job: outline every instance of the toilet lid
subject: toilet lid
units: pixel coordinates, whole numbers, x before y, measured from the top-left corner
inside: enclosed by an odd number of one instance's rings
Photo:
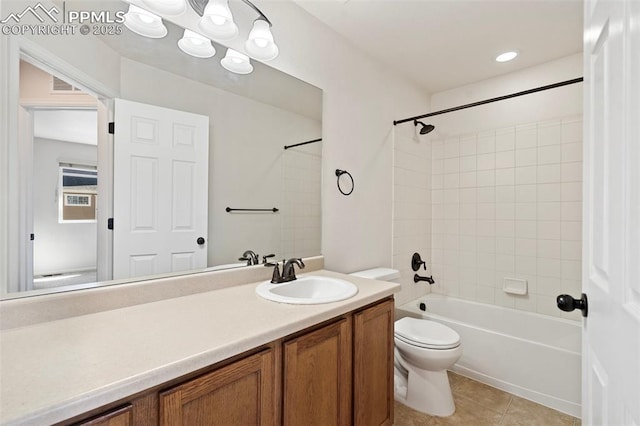
[[[422,347],[438,349],[449,349],[460,345],[460,337],[457,332],[446,326],[437,322],[428,320],[405,317],[395,322],[395,335],[399,338],[407,343]]]

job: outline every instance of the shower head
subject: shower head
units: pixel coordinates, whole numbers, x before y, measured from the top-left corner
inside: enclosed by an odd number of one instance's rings
[[[424,124],[423,122],[416,120],[414,120],[414,125],[417,126],[418,126],[419,123],[422,127],[419,132],[422,135],[428,134],[429,133],[435,129],[435,126],[434,126],[430,124]]]

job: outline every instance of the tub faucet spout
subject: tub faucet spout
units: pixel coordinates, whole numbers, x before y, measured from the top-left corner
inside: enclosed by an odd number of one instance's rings
[[[417,274],[414,274],[414,283],[417,283],[421,281],[425,281],[429,283],[430,284],[434,284],[435,282],[432,276],[426,277],[421,276]]]

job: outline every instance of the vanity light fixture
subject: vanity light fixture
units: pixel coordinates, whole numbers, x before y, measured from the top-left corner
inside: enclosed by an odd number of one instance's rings
[[[209,39],[199,34],[185,28],[183,36],[178,42],[178,47],[184,52],[192,56],[199,58],[208,58],[214,56],[216,52],[214,47]]]
[[[179,40],[178,45],[183,52],[198,58],[208,58],[215,55],[215,49],[210,40],[226,41],[235,38],[239,32],[238,28],[233,19],[228,0],[140,0],[150,10],[166,16],[177,16],[185,12],[187,3],[201,17],[198,22],[198,27],[202,35],[185,29],[183,37]],[[266,62],[275,58],[280,54],[271,31],[272,23],[250,0],[240,0],[260,15],[255,20],[244,47],[247,55],[229,48],[225,57],[221,61],[222,66],[229,71],[241,74],[248,74],[254,70],[248,57]],[[153,38],[163,38],[167,33],[167,29],[164,25],[160,16],[131,4],[126,15],[125,25],[134,32],[140,35]]]
[[[134,5],[130,5],[128,11],[125,15],[124,25],[135,33],[150,38],[160,38],[165,37],[168,31],[160,17],[146,10]]]
[[[518,52],[516,51],[511,51],[500,54],[494,59],[498,62],[506,62],[510,61],[514,59],[518,56]]]
[[[253,71],[253,67],[251,64],[248,56],[234,50],[228,47],[225,57],[221,61],[221,65],[229,71],[239,74],[248,74]]]

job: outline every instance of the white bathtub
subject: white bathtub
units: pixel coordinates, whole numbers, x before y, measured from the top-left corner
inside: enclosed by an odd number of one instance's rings
[[[463,355],[452,371],[576,417],[580,417],[581,385],[581,328],[578,322],[438,295],[432,294],[398,307],[397,317],[410,316],[438,321],[454,329],[461,337]],[[419,309],[420,302],[426,304],[426,313]]]

